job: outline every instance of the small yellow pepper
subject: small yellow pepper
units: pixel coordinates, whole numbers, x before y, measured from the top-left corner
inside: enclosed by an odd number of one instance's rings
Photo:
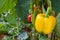
[[[55,27],[56,21],[55,17],[51,16],[46,17],[48,18],[43,17],[46,15],[44,14],[38,14],[35,21],[35,28],[38,32],[42,33],[47,34],[51,33]]]

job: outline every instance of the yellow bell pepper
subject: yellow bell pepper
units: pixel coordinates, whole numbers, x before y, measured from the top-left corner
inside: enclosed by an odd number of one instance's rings
[[[51,33],[55,27],[56,21],[55,17],[51,16],[46,17],[48,18],[43,17],[46,15],[44,14],[38,14],[35,21],[35,28],[38,32],[42,33],[47,34]]]

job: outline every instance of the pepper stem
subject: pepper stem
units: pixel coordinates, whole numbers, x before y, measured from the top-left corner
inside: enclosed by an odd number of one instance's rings
[[[52,10],[51,1],[49,0],[47,0],[48,4],[48,7],[46,12],[45,17],[48,17]]]

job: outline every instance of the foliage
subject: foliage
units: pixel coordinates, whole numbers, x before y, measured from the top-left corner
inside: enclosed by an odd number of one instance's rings
[[[54,11],[59,12],[60,12],[60,0],[51,0],[52,2],[52,6]]]
[[[16,5],[16,11],[18,16],[26,23],[27,23],[27,17],[29,13],[29,5],[31,2],[31,0],[18,0],[18,3]]]
[[[16,6],[16,4],[17,0],[0,0],[0,14],[6,11],[10,10]]]
[[[25,27],[24,30],[28,29],[26,28],[28,26],[28,24],[32,24],[27,22],[27,16],[29,15],[30,3],[32,2],[32,0],[0,0],[0,31],[2,33],[12,35],[8,37],[5,37],[6,39],[3,40],[13,40],[13,39],[15,36],[18,36],[18,38],[22,38],[20,36],[24,36],[25,35],[25,37],[27,37],[26,39],[29,40],[27,39],[30,36],[26,35],[28,32],[25,31],[23,32],[20,31],[23,31],[22,27]],[[59,8],[60,9],[60,0],[51,0],[52,1],[52,7],[53,7],[53,9],[55,12],[60,12]],[[60,37],[60,31],[59,31],[59,28],[60,28],[59,26],[60,26],[59,20],[60,21],[60,14],[57,15],[57,25],[56,26],[55,34],[59,37]],[[33,29],[33,26],[32,25],[29,25],[29,27],[31,27],[31,29]],[[40,39],[47,39],[45,37],[41,37]],[[12,36],[12,39],[11,39],[11,36]],[[32,31],[30,30],[30,32]],[[22,34],[20,35],[20,34]],[[38,3],[37,3],[38,4]],[[56,4],[57,4],[57,5]],[[28,37],[27,37],[28,36]],[[20,39],[19,40],[20,40]]]
[[[60,30],[59,32],[60,28],[60,13],[59,13],[56,18],[57,20],[56,26],[54,32],[57,37],[60,37]]]

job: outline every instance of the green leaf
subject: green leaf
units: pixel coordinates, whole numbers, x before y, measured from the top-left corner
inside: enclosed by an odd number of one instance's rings
[[[9,34],[10,35],[14,35],[15,36],[19,34],[19,29],[16,25],[10,24],[3,23],[5,24],[1,27],[0,28],[0,33]]]
[[[38,39],[41,40],[47,40],[47,37],[43,36],[42,36]]]
[[[55,35],[58,37],[60,37],[60,25],[59,21],[60,23],[60,19],[58,20],[59,22],[57,22],[56,27],[54,31]]]
[[[0,13],[7,11],[15,7],[17,0],[1,0],[0,3]]]
[[[0,0],[0,8],[3,6],[6,1],[7,0]]]
[[[60,12],[60,0],[51,0],[52,2],[52,6],[54,11],[59,12]]]
[[[27,23],[27,17],[29,13],[29,8],[31,0],[18,0],[18,3],[16,5],[16,11],[18,16],[26,23]]]
[[[8,14],[6,17],[7,22],[12,23],[10,24],[15,24],[16,23],[16,19],[12,14]]]
[[[9,34],[7,33],[10,28],[8,25],[4,24],[1,28],[0,26],[0,32],[2,33],[6,33]]]
[[[57,37],[60,37],[60,13],[59,13],[56,18],[57,19],[56,26],[54,32]]]
[[[0,22],[0,29],[4,24]]]

